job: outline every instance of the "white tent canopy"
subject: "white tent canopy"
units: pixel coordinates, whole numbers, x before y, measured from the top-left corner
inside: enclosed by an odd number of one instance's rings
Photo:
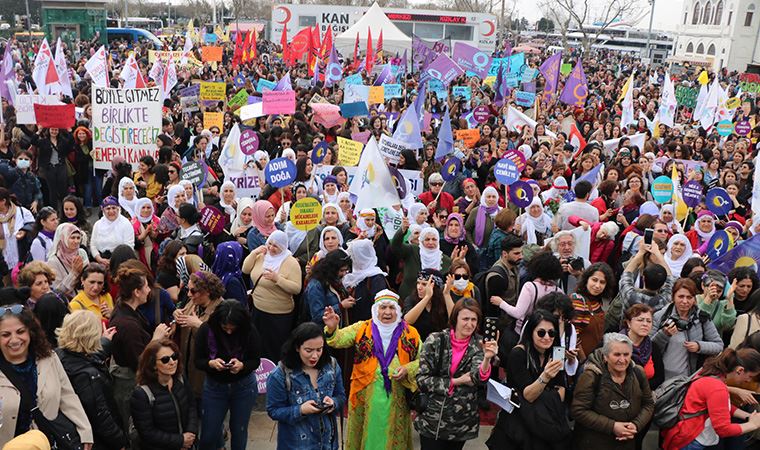
[[[366,51],[368,33],[371,29],[373,51],[377,51],[377,42],[380,36],[381,29],[383,33],[383,51],[386,52],[403,54],[404,49],[411,51],[411,38],[404,34],[396,25],[391,22],[382,10],[375,2],[358,22],[357,22],[347,30],[335,38],[335,47],[345,57],[352,58],[357,34],[359,35],[360,47],[360,55]]]

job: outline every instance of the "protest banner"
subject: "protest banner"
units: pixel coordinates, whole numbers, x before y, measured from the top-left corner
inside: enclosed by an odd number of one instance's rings
[[[344,103],[353,103],[361,101],[367,103],[369,99],[369,86],[361,85],[346,85],[344,92]]]
[[[249,197],[256,198],[259,194],[263,185],[264,185],[263,172],[251,167],[249,167],[244,170],[239,170],[225,169],[225,181],[229,180],[235,186],[236,192],[239,197]]]
[[[223,47],[217,46],[205,46],[201,48],[202,56],[202,62],[222,62]]]
[[[406,149],[409,149],[404,142],[386,135],[382,135],[379,144],[379,149],[382,156],[386,158],[389,163],[397,164],[400,160],[401,152]]]
[[[338,136],[337,140],[338,144],[338,154],[341,164],[347,166],[354,166],[358,165],[364,145],[360,142],[355,141]]]
[[[476,122],[481,123],[481,124],[487,122],[491,115],[489,108],[485,105],[481,105],[473,109],[473,116]]]
[[[560,68],[560,72],[562,75],[567,76],[572,70],[572,64],[568,63],[563,63]]]
[[[746,120],[741,120],[735,124],[734,132],[738,135],[743,137],[748,136],[752,129],[750,122]]]
[[[420,175],[420,171],[401,169],[399,171],[403,176],[409,188],[409,193],[415,196],[419,196],[423,191],[423,181]],[[331,174],[332,171],[335,166],[329,165],[319,165],[314,167],[314,171],[315,177],[321,185],[325,177]],[[345,168],[348,178],[348,184],[350,184],[359,167],[350,166]]]
[[[297,229],[303,231],[308,231],[317,227],[322,217],[322,205],[318,200],[311,197],[305,197],[295,202],[292,206],[290,212],[290,219],[293,226]]]
[[[340,107],[341,115],[345,118],[349,118],[357,116],[367,116],[369,113],[367,105],[364,101],[357,101],[359,102],[345,103],[341,104]]]
[[[207,206],[200,210],[200,218],[198,222],[199,227],[203,232],[208,233],[214,236],[218,235],[223,232],[227,220],[224,214],[216,208],[212,206]]]
[[[323,97],[318,94],[314,94],[311,98],[308,104],[310,106],[317,103],[331,103]]]
[[[371,131],[370,130],[366,130],[364,131],[353,133],[351,135],[351,139],[355,141],[360,142],[363,144],[367,143],[371,135]]]
[[[356,73],[358,74],[353,74],[349,76],[344,79],[344,84],[347,85],[360,85],[364,82],[363,81],[361,74]]]
[[[692,88],[685,86],[677,86],[675,90],[675,94],[678,105],[683,106],[690,108],[695,108],[698,95],[698,89]]]
[[[533,200],[534,194],[533,188],[531,186],[528,182],[521,180],[517,180],[510,185],[508,190],[509,194],[509,198],[512,203],[519,208],[527,208]]]
[[[259,137],[258,133],[252,129],[247,129],[241,132],[239,141],[240,145],[240,150],[246,155],[251,155],[255,153],[258,149],[260,144]]]
[[[538,73],[538,69],[534,68],[531,68],[527,67],[523,72],[521,78],[521,82],[524,83],[529,83],[533,81],[536,77]]]
[[[224,117],[224,113],[220,112],[211,112],[207,111],[203,113],[203,123],[204,129],[210,130],[212,127],[216,126],[220,132],[223,132]]]
[[[113,89],[94,86],[91,98],[93,107],[93,146],[92,155],[95,169],[111,169],[111,161],[116,156],[121,156],[137,170],[140,158],[147,155],[157,159],[156,137],[162,132],[162,101],[159,88]]]
[[[760,75],[753,73],[742,73],[739,77],[739,87],[743,92],[748,93],[756,94],[760,93]]]
[[[453,56],[452,60],[469,74],[473,74],[482,79],[486,77],[492,64],[492,57],[486,52],[482,51],[476,47],[471,46],[462,42],[456,42],[454,46]]]
[[[37,104],[33,104],[34,112],[38,126],[48,128],[58,128],[67,129],[73,127],[75,123],[75,105],[72,103],[68,104],[57,105]]]
[[[58,99],[58,95],[38,95],[16,94],[16,104],[15,102],[17,122],[19,124],[36,124],[37,122],[35,115],[34,104],[57,105],[63,104]]]
[[[384,93],[384,86],[369,86],[368,104],[381,104],[385,102]]]
[[[198,186],[203,183],[206,177],[207,170],[201,162],[197,161],[191,161],[182,165],[180,175],[180,179],[190,181],[193,185]]]
[[[503,158],[498,161],[494,167],[494,176],[499,182],[505,185],[510,185],[518,180],[520,173],[518,170],[517,166],[511,159]]]
[[[385,84],[384,87],[384,99],[389,100],[393,98],[402,98],[402,86],[399,84]]]
[[[535,92],[517,91],[515,93],[515,104],[526,107],[530,107],[534,105],[536,95]]]
[[[163,51],[149,50],[148,55],[148,61],[151,66],[154,64],[157,59],[164,63],[168,63],[171,57],[178,67],[185,67],[189,66],[193,67],[202,67],[203,64],[194,57],[190,56],[186,58],[186,64],[182,64],[184,52],[180,50],[178,51]]]
[[[327,153],[328,149],[328,141],[321,141],[311,150],[311,159],[313,164],[320,164],[324,159]]]
[[[654,201],[660,204],[668,203],[671,201],[674,187],[671,178],[663,175],[659,177],[654,180],[651,187],[651,191]]]
[[[345,118],[340,115],[340,109],[337,105],[322,103],[317,103],[312,105],[312,109],[314,112],[313,120],[329,129],[330,128],[344,124]]]
[[[241,90],[234,96],[229,100],[228,105],[231,109],[238,107],[242,107],[248,103],[248,93],[245,89]]]
[[[267,91],[263,93],[263,112],[265,115],[278,114],[293,114],[295,111],[295,91],[289,90],[287,91]]]
[[[180,102],[183,113],[191,113],[200,110],[199,100],[200,88],[200,84],[194,84],[179,91],[180,97]]]
[[[454,86],[452,89],[452,93],[453,97],[461,97],[465,99],[466,100],[470,100],[472,95],[472,91],[471,87],[467,86]]]
[[[703,193],[703,186],[699,181],[695,180],[690,180],[683,184],[682,189],[682,197],[685,204],[690,208],[694,208],[702,201]]]
[[[294,162],[287,158],[281,157],[270,161],[265,168],[265,178],[266,182],[276,188],[280,188],[290,185],[295,179],[297,170]]]
[[[455,139],[459,140],[463,140],[465,145],[469,148],[474,148],[474,147],[480,139],[480,130],[476,128],[472,129],[464,129],[455,131]]]
[[[226,84],[222,82],[200,82],[200,88],[199,95],[201,101],[222,101],[226,100]]]
[[[277,83],[263,79],[259,79],[257,83],[257,87],[256,88],[257,92],[262,93],[266,91],[268,91],[273,90]]]

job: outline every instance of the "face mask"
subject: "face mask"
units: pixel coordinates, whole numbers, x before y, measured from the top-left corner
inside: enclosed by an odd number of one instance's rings
[[[469,280],[461,279],[459,280],[454,280],[453,283],[453,287],[459,291],[462,291],[468,286]]]
[[[16,163],[16,166],[21,169],[27,169],[30,167],[31,163],[31,161],[29,160],[23,160],[19,159]]]

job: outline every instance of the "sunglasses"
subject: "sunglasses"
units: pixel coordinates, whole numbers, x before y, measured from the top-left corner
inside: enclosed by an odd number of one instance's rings
[[[441,186],[444,184],[439,182],[438,182],[434,182],[429,184],[432,186]]]
[[[196,288],[189,288],[188,291],[189,293],[194,294],[199,293],[200,291],[200,289]]]
[[[538,329],[536,332],[539,338],[544,338],[548,334],[550,338],[554,338],[556,335],[556,333],[554,329],[547,330],[543,329]]]
[[[168,173],[175,173],[176,175],[177,171],[175,170],[169,170]]]
[[[469,275],[465,274],[455,274],[453,275],[455,280],[458,280],[462,279],[467,280],[469,279]]]
[[[176,352],[171,355],[165,356],[157,359],[162,363],[167,364],[171,361],[178,361],[179,357],[178,352],[177,354]]]
[[[10,312],[10,313],[14,315],[18,315],[23,311],[24,307],[23,305],[15,304],[17,305],[6,306],[4,307],[0,307],[0,316],[2,316]]]

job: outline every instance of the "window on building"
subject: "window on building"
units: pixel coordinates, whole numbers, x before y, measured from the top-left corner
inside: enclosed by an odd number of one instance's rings
[[[696,53],[699,54],[704,54],[704,46],[701,42],[697,47],[697,49]]]
[[[316,16],[299,16],[299,27],[312,27],[317,24],[316,23]]]
[[[745,15],[744,26],[748,27],[752,26],[752,23],[754,11],[755,7],[754,4],[750,4],[747,8],[747,11]]]
[[[425,23],[417,23],[414,25],[415,33],[419,38],[425,39],[430,39],[439,40],[444,37],[443,32],[444,26],[439,24]]]
[[[693,44],[690,42],[687,44],[686,53],[693,53],[694,49],[693,48]]]
[[[720,24],[722,20],[723,4],[723,0],[719,0],[716,6],[713,20],[713,24],[716,25],[720,25]]]
[[[700,5],[698,1],[694,5],[692,20],[692,24],[698,24],[700,15]]]
[[[703,12],[702,20],[702,24],[709,24],[711,23],[710,19],[711,19],[712,6],[710,2],[708,1],[705,5]]]
[[[687,23],[687,19],[688,13],[684,13],[683,24],[685,25]]]
[[[452,40],[469,41],[473,40],[473,27],[469,25],[450,25],[445,25],[445,30],[444,35]]]
[[[716,53],[716,49],[714,44],[710,44],[708,48],[707,53],[709,55],[715,55]]]
[[[408,36],[411,36],[413,32],[413,23],[404,21],[406,22],[393,22],[398,28]]]

